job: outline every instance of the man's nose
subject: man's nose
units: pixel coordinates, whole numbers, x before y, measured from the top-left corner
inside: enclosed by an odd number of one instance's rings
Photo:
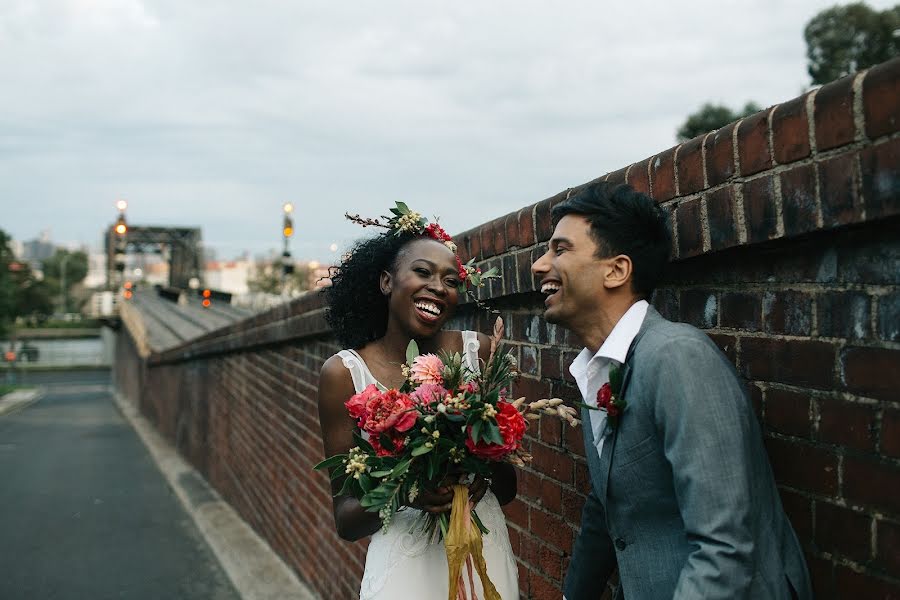
[[[545,273],[549,270],[549,262],[548,258],[549,250],[548,250],[535,261],[531,266],[531,270],[533,274],[537,275]]]

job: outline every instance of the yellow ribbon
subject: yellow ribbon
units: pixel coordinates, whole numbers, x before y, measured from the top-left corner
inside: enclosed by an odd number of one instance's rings
[[[471,571],[473,564],[481,580],[484,593],[484,600],[502,600],[494,585],[489,579],[483,553],[483,545],[481,531],[472,521],[468,487],[463,485],[455,485],[448,531],[445,537],[445,545],[449,568],[449,600],[455,600],[466,597],[464,590],[460,586],[465,587],[462,577],[462,569],[464,562],[468,566],[471,591],[471,598],[475,600],[475,591]]]

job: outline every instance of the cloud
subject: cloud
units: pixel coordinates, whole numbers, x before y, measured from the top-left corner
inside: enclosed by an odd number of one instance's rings
[[[259,253],[279,246],[280,206],[290,200],[298,207],[294,253],[327,261],[331,242],[345,245],[361,232],[343,220],[344,211],[378,215],[400,198],[458,232],[670,147],[679,122],[706,100],[741,106],[750,99],[766,105],[795,97],[807,84],[802,27],[826,2],[725,1],[601,3],[575,0],[432,3],[387,0],[346,3],[277,0],[188,2],[167,0],[5,0],[0,9],[0,199],[4,215],[2,227],[22,239],[50,226],[57,240],[97,243],[102,229],[114,219],[114,199],[128,197],[132,223],[202,225],[204,239],[227,255],[245,249]]]

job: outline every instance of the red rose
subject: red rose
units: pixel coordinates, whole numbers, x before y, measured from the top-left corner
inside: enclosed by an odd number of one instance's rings
[[[381,457],[390,456],[395,456],[402,452],[405,447],[405,436],[394,432],[385,433],[392,442],[393,450],[389,450],[382,446],[379,435],[371,435],[368,441],[375,451],[377,456]]]
[[[413,401],[408,395],[401,393],[394,388],[385,392],[370,396],[366,402],[367,413],[361,428],[374,436],[387,431],[405,432],[415,425],[418,415]]]
[[[503,444],[487,443],[481,439],[476,445],[469,434],[466,439],[466,446],[471,453],[478,457],[490,460],[500,460],[517,449],[527,427],[525,419],[513,405],[507,402],[499,401],[497,405],[497,411],[496,418]],[[471,427],[468,432],[471,433]]]
[[[598,391],[597,394],[597,404],[599,408],[606,408],[607,410],[612,403],[612,392],[611,387],[609,383],[604,383]]]
[[[366,406],[368,402],[372,397],[380,394],[380,392],[375,384],[370,384],[364,390],[353,396],[344,404],[348,411],[350,416],[358,420],[358,424],[361,428],[368,414]]]

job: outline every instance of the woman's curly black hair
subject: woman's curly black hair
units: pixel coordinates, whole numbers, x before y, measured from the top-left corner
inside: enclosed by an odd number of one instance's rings
[[[325,318],[340,343],[347,348],[358,348],[383,336],[386,331],[388,316],[388,298],[382,294],[380,287],[380,276],[383,271],[391,270],[400,251],[406,244],[422,237],[412,233],[403,233],[399,235],[391,232],[357,241],[338,267],[333,268],[331,278],[332,284],[325,292],[326,311]]]

